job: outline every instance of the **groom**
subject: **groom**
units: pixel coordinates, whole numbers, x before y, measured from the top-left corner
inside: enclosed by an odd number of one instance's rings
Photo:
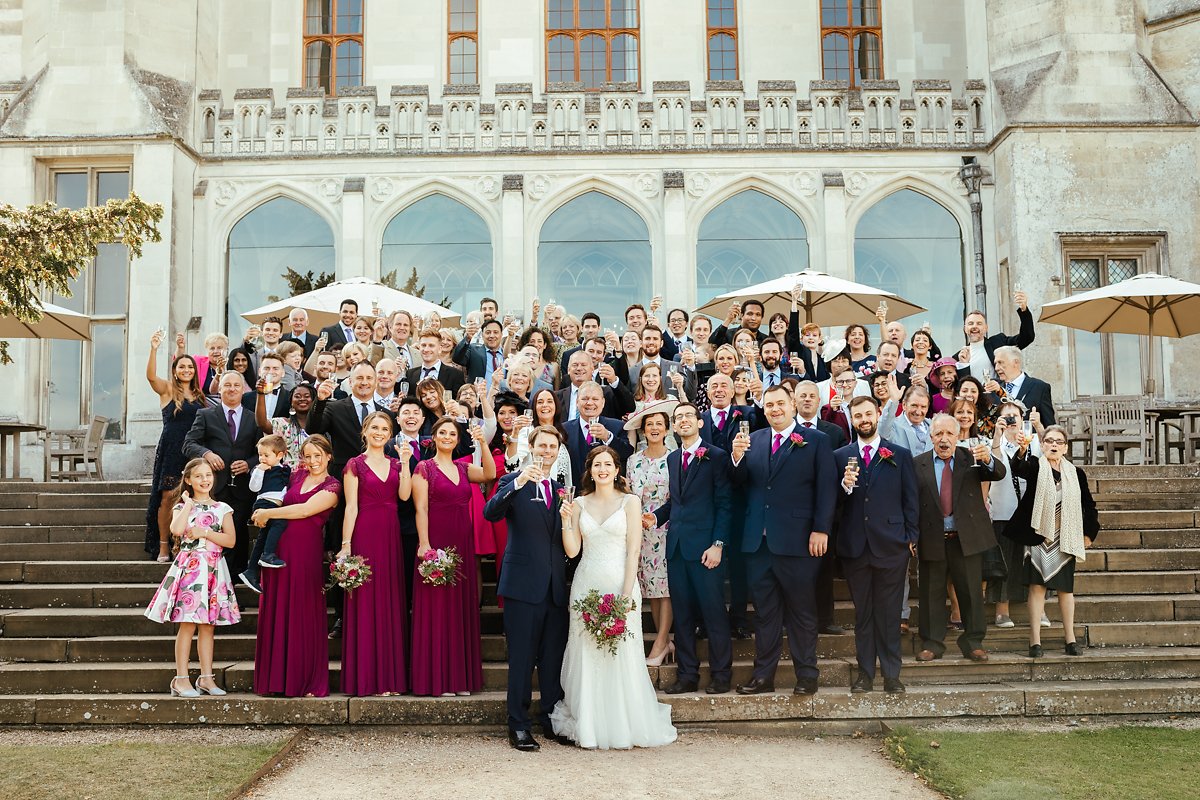
[[[532,735],[530,714],[533,670],[537,667],[540,692],[539,723],[546,737],[563,744],[574,745],[570,740],[554,734],[548,714],[563,695],[560,676],[568,632],[568,594],[559,504],[556,500],[560,483],[542,477],[536,464],[554,461],[562,444],[561,434],[551,426],[536,427],[530,435],[531,465],[521,472],[504,475],[483,513],[490,522],[507,521],[508,539],[498,577],[497,594],[505,599],[503,614],[508,656],[507,710],[510,745],[519,751],[537,751],[541,747]]]

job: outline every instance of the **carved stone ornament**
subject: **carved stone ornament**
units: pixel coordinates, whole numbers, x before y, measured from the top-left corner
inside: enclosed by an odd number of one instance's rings
[[[502,186],[501,181],[498,177],[491,175],[485,175],[478,178],[474,184],[479,195],[488,200],[494,200],[500,196]]]
[[[213,193],[214,201],[217,205],[222,206],[226,205],[235,199],[238,193],[238,186],[231,181],[225,180],[217,183]]]
[[[371,195],[372,199],[378,202],[383,201],[392,196],[395,191],[395,186],[392,180],[386,177],[374,177],[371,183]]]
[[[687,179],[687,191],[693,197],[698,198],[704,195],[712,185],[712,180],[708,174],[701,172],[696,172],[689,175]]]
[[[318,181],[317,188],[319,194],[331,203],[337,203],[341,201],[343,190],[343,185],[342,180],[334,178],[326,178]]]
[[[860,171],[851,171],[845,173],[845,191],[847,195],[856,196],[860,194],[869,184],[869,180],[866,174]]]
[[[814,196],[821,185],[821,181],[818,175],[811,172],[797,172],[792,179],[793,186],[798,193],[804,196]]]
[[[652,198],[658,195],[660,190],[659,176],[648,172],[637,175],[633,182],[634,188],[644,196],[648,198]]]
[[[539,200],[546,195],[551,187],[551,181],[546,175],[533,175],[528,178],[526,182],[526,192],[528,197],[532,200]]]

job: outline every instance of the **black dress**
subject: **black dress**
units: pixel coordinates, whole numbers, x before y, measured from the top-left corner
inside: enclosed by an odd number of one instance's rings
[[[197,412],[207,406],[203,400],[185,400],[178,409],[173,401],[162,408],[163,428],[157,448],[152,476],[152,487],[146,517],[145,551],[153,557],[158,555],[160,535],[158,521],[158,511],[164,494],[174,489],[178,484],[186,461],[182,449],[185,437],[192,426]]]

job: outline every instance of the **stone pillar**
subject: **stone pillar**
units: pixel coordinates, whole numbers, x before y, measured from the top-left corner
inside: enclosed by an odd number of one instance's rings
[[[823,253],[815,249],[810,252],[810,265],[812,269],[850,280],[854,280],[852,232],[847,230],[846,217],[846,198],[843,173],[839,171],[823,172],[823,231],[822,235]]]
[[[526,297],[532,297],[532,291],[526,291],[526,287],[537,286],[536,241],[527,249],[525,237],[525,219],[523,174],[505,174],[502,183],[500,242],[494,256],[495,265],[493,294],[500,303],[501,315],[507,309],[526,308]]]
[[[655,271],[654,282],[657,292],[664,295],[664,307],[661,311],[661,320],[665,325],[667,311],[674,307],[694,308],[699,304],[696,285],[695,246],[688,241],[684,177],[682,170],[663,170],[662,175],[663,199],[663,234],[661,238],[663,252],[662,257],[655,259],[656,266],[662,266],[662,275]]]
[[[346,177],[343,182],[342,196],[341,240],[337,255],[336,275],[339,280],[347,278],[367,275],[364,249],[366,238],[364,204],[364,191],[365,179],[361,177]]]

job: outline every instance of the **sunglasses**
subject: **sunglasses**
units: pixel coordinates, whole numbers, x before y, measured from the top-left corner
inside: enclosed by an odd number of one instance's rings
[[[1066,444],[1066,441],[1061,439],[1043,439],[1042,444],[1045,446],[1061,446]]]

